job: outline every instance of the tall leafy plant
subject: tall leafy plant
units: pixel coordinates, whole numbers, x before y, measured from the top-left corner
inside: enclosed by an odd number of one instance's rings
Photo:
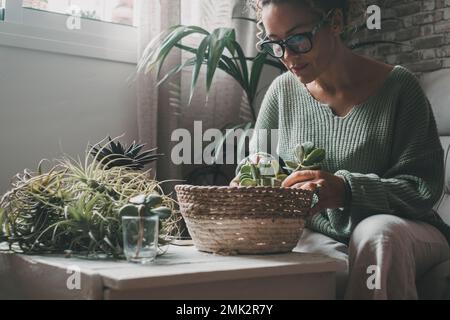
[[[157,72],[158,86],[165,82],[172,76],[178,73],[185,68],[191,67],[192,71],[189,100],[190,105],[202,68],[206,68],[206,90],[208,94],[218,68],[233,78],[243,89],[252,118],[250,122],[242,123],[235,125],[230,125],[222,129],[243,129],[244,133],[254,127],[257,117],[257,113],[255,101],[259,92],[258,88],[264,66],[268,65],[284,71],[285,67],[281,62],[270,59],[266,53],[259,53],[253,57],[248,57],[236,39],[236,30],[232,28],[217,28],[210,32],[198,26],[177,25],[172,27],[152,41],[147,47],[138,65],[138,71],[147,73],[153,71]],[[191,53],[192,57],[163,74],[161,70],[170,52],[176,48]],[[200,36],[201,39],[198,46],[194,47],[183,44],[183,40],[192,36]],[[222,153],[227,135],[219,142],[216,151],[216,156]],[[245,147],[243,143],[239,142],[240,148]],[[245,19],[255,22],[251,19]]]
[[[254,57],[247,57],[244,52],[241,46],[236,40],[236,31],[232,28],[217,28],[210,32],[198,26],[192,26],[178,25],[172,27],[166,32],[155,39],[148,45],[138,66],[139,71],[149,72],[153,70],[157,70],[158,81],[157,85],[163,84],[166,80],[186,67],[192,67],[192,77],[190,90],[189,103],[191,102],[199,77],[202,66],[206,66],[206,90],[209,92],[217,69],[222,70],[236,80],[245,92],[248,103],[251,109],[253,120],[256,120],[257,115],[254,104],[260,79],[264,65],[270,65],[284,71],[284,67],[281,62],[272,60],[268,58],[266,53],[259,53]],[[164,63],[169,54],[174,48],[178,48],[194,55],[181,64],[168,71],[165,75],[161,75],[161,70]],[[195,35],[202,37],[198,47],[192,47],[182,43],[185,38]]]

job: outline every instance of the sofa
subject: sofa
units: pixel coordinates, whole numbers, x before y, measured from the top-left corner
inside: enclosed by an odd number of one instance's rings
[[[445,163],[445,175],[444,190],[440,200],[435,204],[435,209],[446,223],[450,225],[450,69],[443,69],[441,70],[429,73],[421,77],[421,85],[430,101],[436,121],[442,145],[444,149]],[[420,299],[450,299],[450,259],[436,266],[430,270],[416,282]]]

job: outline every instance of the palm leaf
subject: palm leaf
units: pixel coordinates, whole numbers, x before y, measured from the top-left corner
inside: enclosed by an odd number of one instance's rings
[[[207,66],[207,77],[206,79],[207,91],[209,91],[211,86],[214,75],[225,48],[230,42],[235,40],[235,33],[234,29],[226,28],[218,28],[211,33],[211,37],[209,41],[209,52]]]
[[[240,68],[243,80],[245,85],[244,90],[248,91],[249,81],[249,75],[246,57],[242,48],[239,44],[239,43],[235,41],[231,41],[229,45],[229,49],[231,49],[237,54],[237,56],[240,66]],[[232,52],[231,50],[229,51]]]
[[[183,69],[189,66],[195,65],[197,59],[194,57],[187,60],[181,64],[175,67],[168,71],[166,75],[157,82],[156,86],[159,86],[164,83],[172,76],[178,73]]]
[[[201,42],[196,54],[195,61],[195,65],[193,70],[192,77],[190,92],[189,101],[188,103],[190,104],[193,96],[194,91],[200,72],[201,67],[204,62],[204,59],[206,55],[206,51],[211,38],[211,35],[207,35]]]

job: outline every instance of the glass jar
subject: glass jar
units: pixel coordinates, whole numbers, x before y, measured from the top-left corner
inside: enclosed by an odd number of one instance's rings
[[[122,219],[123,243],[124,252],[126,259],[130,262],[145,264],[154,261],[158,252],[158,240],[159,220],[158,216],[143,217],[135,216],[124,216]]]

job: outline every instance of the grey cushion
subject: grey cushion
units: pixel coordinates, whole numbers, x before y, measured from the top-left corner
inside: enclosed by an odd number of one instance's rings
[[[442,197],[438,203],[436,204],[435,208],[439,214],[447,224],[450,224],[450,136],[441,137],[441,141],[445,152],[444,154],[445,158],[445,178],[444,191]]]
[[[445,180],[444,191],[441,199],[434,207],[447,224],[450,224],[450,91],[448,85],[450,82],[450,69],[443,69],[423,75],[421,79],[421,84],[431,104],[436,121],[443,148],[445,152]]]
[[[450,82],[450,69],[444,69],[427,74],[422,77],[421,82],[423,88],[432,106],[444,152],[445,162],[445,178],[443,195],[439,201],[434,207],[446,223],[450,225],[450,91],[448,85]],[[430,270],[419,280],[417,284],[420,299],[450,299],[450,260],[437,265]]]
[[[444,69],[426,74],[421,79],[421,84],[431,104],[439,132],[440,136],[450,136],[450,92],[449,88],[450,78],[450,69]]]

